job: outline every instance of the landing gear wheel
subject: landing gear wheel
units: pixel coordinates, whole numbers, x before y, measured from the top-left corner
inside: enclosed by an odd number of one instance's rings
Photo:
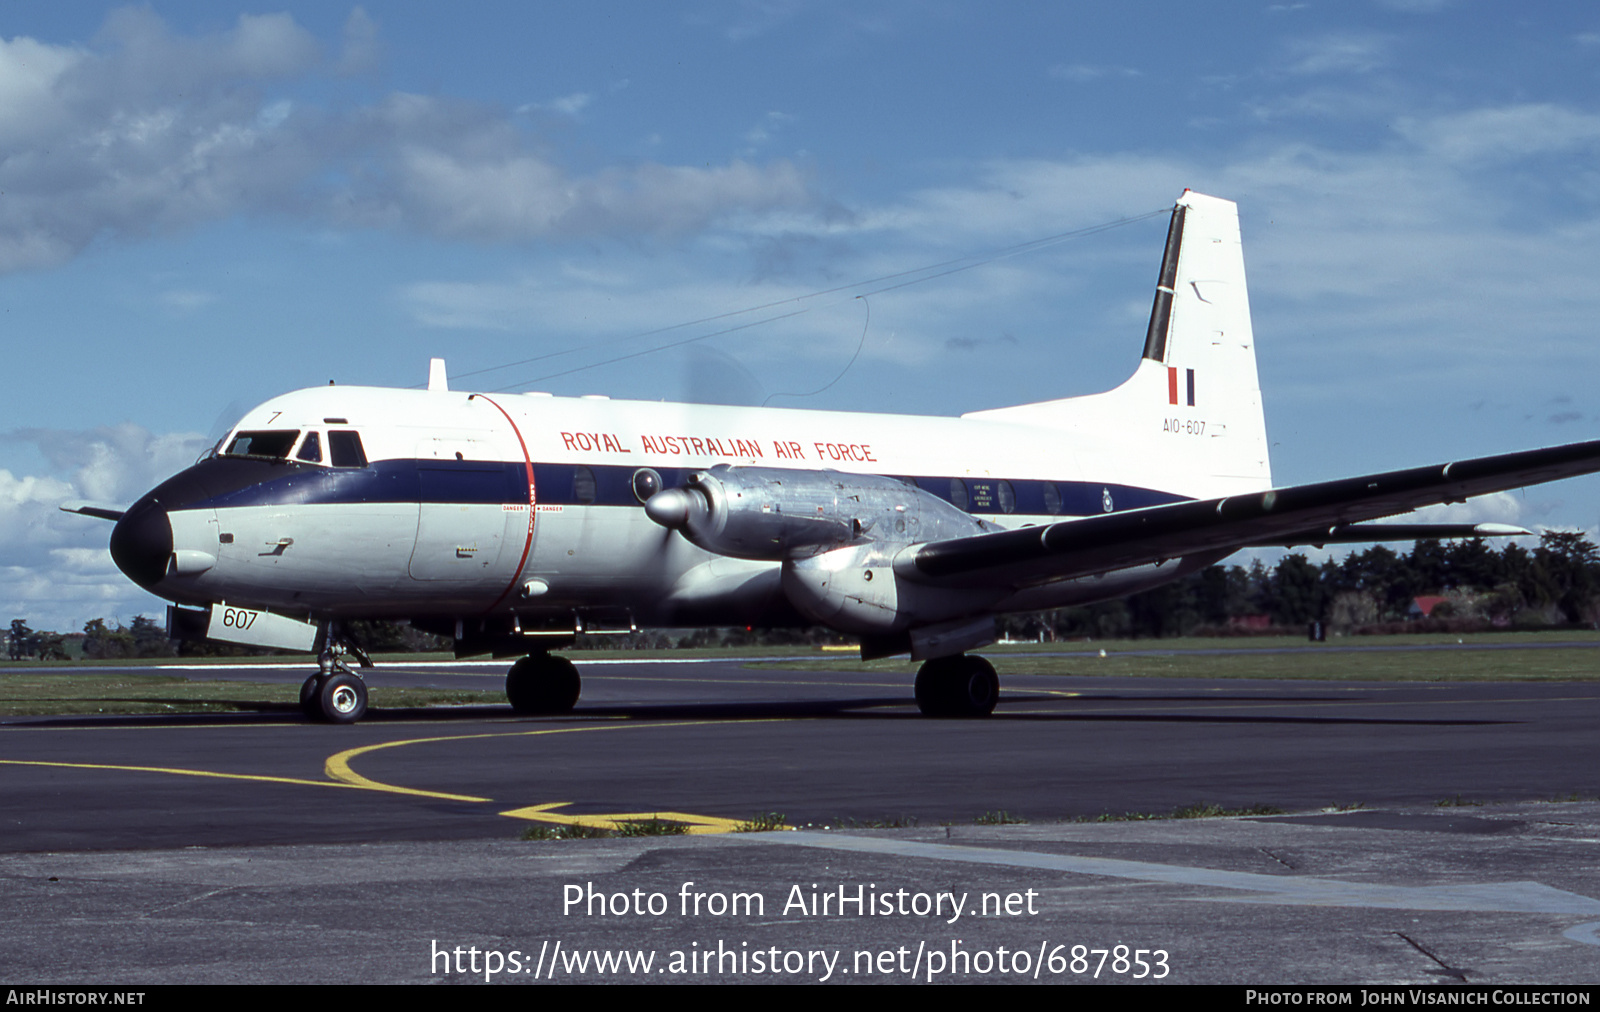
[[[308,677],[301,687],[299,699],[299,706],[302,713],[310,719],[317,719],[321,716],[320,705],[318,699],[320,687],[319,683],[321,676],[319,672]]]
[[[568,713],[574,708],[581,691],[580,677],[574,665],[565,658],[543,654],[534,654],[520,660],[507,672],[506,695],[514,711],[523,715],[546,715]]]
[[[347,724],[359,721],[366,712],[368,703],[367,688],[360,678],[349,674],[339,673],[318,679],[319,683],[315,698],[318,714],[321,718],[332,723]]]
[[[956,655],[927,661],[919,670],[915,684],[915,695],[920,712],[929,717],[985,717],[991,714],[997,702],[999,689],[998,678],[993,666],[980,656]]]

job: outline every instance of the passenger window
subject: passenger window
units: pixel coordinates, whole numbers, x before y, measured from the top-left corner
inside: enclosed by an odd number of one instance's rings
[[[287,458],[299,435],[301,430],[278,430],[241,432],[237,434],[224,453],[225,456],[238,456],[280,459]]]
[[[951,478],[950,483],[950,499],[953,505],[964,511],[968,509],[969,500],[966,483],[961,478]]]
[[[328,432],[330,464],[335,467],[365,468],[368,462],[358,433],[351,431],[335,431]]]
[[[322,457],[319,433],[313,429],[306,436],[296,457],[298,460],[315,463],[321,463]]]
[[[574,477],[574,500],[580,504],[591,504],[597,499],[597,488],[595,476],[590,468],[581,465],[575,468]]]
[[[1042,488],[1044,504],[1046,512],[1051,515],[1060,515],[1062,508],[1062,500],[1060,490],[1054,482],[1044,482]]]
[[[1001,480],[997,487],[997,496],[1001,512],[1008,515],[1016,511],[1016,499],[1013,487],[1009,481]]]

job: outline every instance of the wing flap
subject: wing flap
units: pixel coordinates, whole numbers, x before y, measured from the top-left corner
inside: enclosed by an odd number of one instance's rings
[[[1169,504],[1013,531],[931,543],[912,553],[907,575],[957,584],[1018,586],[1082,576],[1205,552],[1230,551],[1251,545],[1278,544],[1316,530],[1350,525],[1478,495],[1600,471],[1600,444],[1598,440],[1213,499]]]
[[[1505,537],[1533,535],[1533,531],[1509,525],[1491,523],[1471,524],[1344,524],[1312,529],[1284,537],[1252,542],[1248,547],[1263,547],[1324,546],[1330,544],[1346,544],[1429,539],[1441,540],[1463,538]]]

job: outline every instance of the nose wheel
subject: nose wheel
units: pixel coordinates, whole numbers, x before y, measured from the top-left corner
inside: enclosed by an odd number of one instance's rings
[[[302,713],[310,719],[339,724],[353,724],[365,716],[368,706],[368,693],[364,680],[345,665],[344,658],[347,652],[355,655],[363,667],[371,666],[371,661],[361,649],[341,636],[337,626],[329,629],[326,646],[319,656],[319,671],[308,678],[301,687],[299,702]]]
[[[361,678],[353,674],[340,672],[327,675],[319,674],[311,676],[302,686],[300,700],[301,711],[311,719],[340,724],[356,723],[365,715],[368,707],[367,687]]]
[[[519,715],[546,715],[567,713],[573,709],[581,693],[581,681],[575,666],[566,658],[540,653],[521,658],[507,673],[506,694],[512,707]]]
[[[919,708],[924,716],[945,718],[986,717],[992,713],[998,700],[999,685],[997,675],[992,665],[982,657],[970,655],[956,655],[927,661],[920,667],[915,683],[915,697]]]

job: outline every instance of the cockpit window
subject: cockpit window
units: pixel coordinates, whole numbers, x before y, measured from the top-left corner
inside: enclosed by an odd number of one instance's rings
[[[300,434],[300,430],[290,430],[258,431],[243,431],[238,433],[223,453],[224,456],[235,456],[280,459],[286,459]]]
[[[296,455],[296,459],[307,462],[318,463],[322,462],[319,433],[314,430],[307,433]]]
[[[352,431],[330,430],[328,436],[330,464],[335,467],[346,467],[365,468],[368,462],[358,433]]]

